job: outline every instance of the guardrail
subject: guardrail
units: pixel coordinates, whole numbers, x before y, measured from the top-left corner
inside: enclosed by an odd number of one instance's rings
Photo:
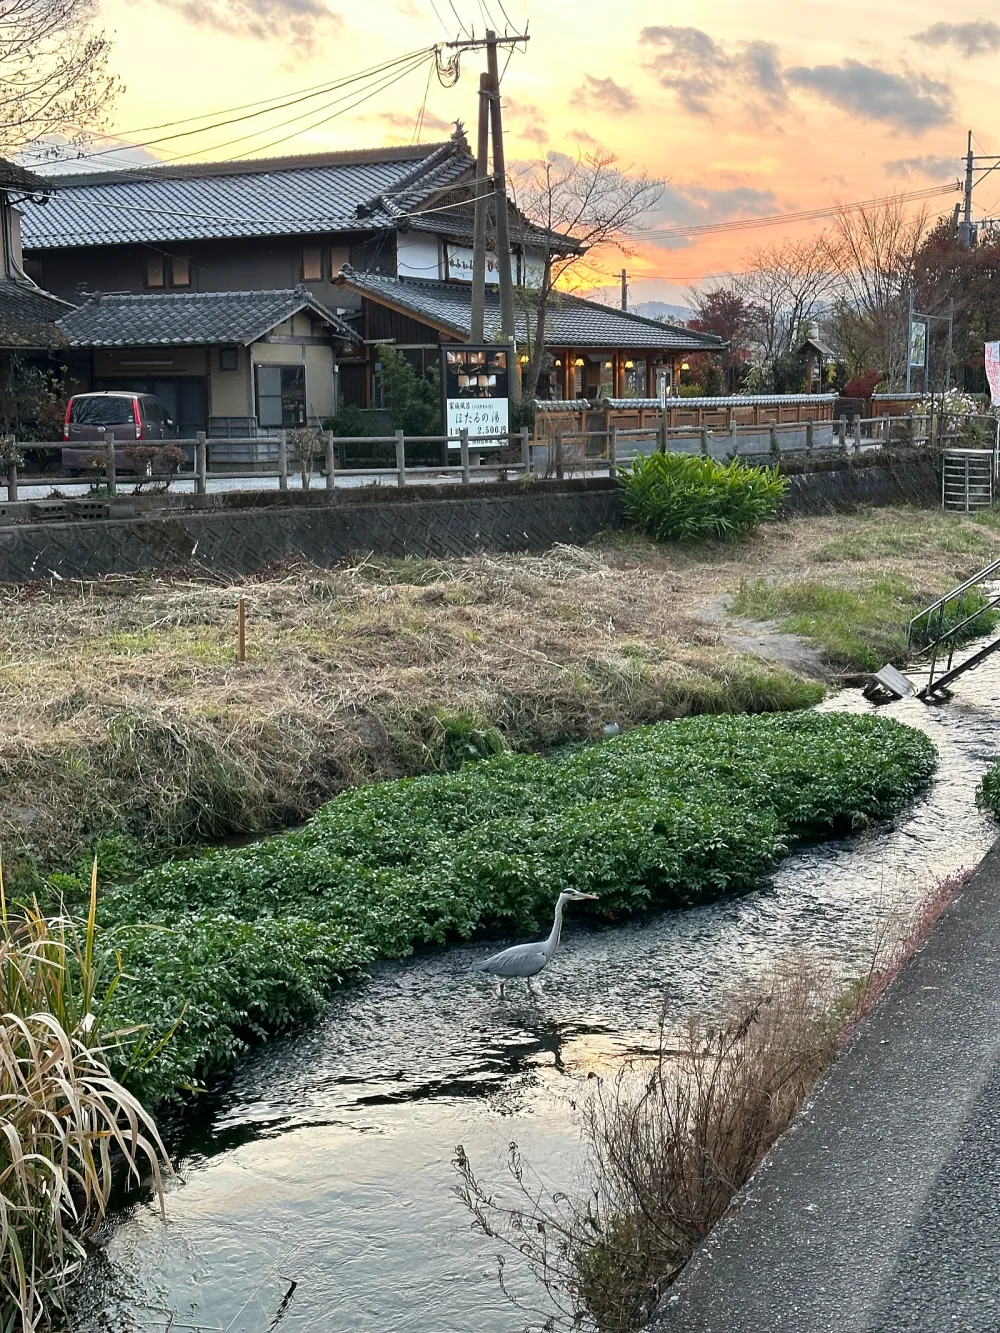
[[[15,461],[7,463],[6,501],[18,501],[20,486],[86,483],[116,496],[127,475],[137,487],[183,483],[206,495],[213,478],[229,481],[276,479],[279,491],[287,491],[293,468],[301,474],[302,489],[310,489],[318,471],[331,494],[339,484],[393,480],[400,487],[434,478],[467,482],[484,477],[530,474],[561,479],[600,473],[613,476],[636,455],[668,450],[697,453],[723,461],[736,458],[773,463],[791,455],[849,455],[890,446],[946,445],[954,440],[954,429],[941,430],[926,414],[909,416],[756,424],[731,423],[723,430],[704,425],[669,426],[663,422],[636,428],[616,427],[596,431],[556,430],[550,438],[532,441],[528,428],[495,436],[474,436],[465,430],[453,435],[406,436],[401,430],[385,436],[336,437],[330,432],[322,433],[322,450],[300,459],[284,433],[271,440],[249,437],[216,441],[201,432],[194,439],[134,444],[122,441],[95,442],[92,450],[95,466],[89,478],[47,473],[28,477]],[[276,467],[209,469],[214,444],[259,449],[263,442],[275,456]],[[338,466],[337,451],[346,446],[391,446],[392,465],[346,469]],[[193,466],[182,471],[156,467],[155,451],[173,444],[193,451]],[[408,448],[438,444],[448,463],[430,464],[406,461]],[[143,457],[126,474],[118,460],[131,454]],[[63,449],[63,442],[31,443],[31,449]]]

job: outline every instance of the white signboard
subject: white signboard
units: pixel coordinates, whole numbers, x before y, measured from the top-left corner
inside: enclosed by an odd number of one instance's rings
[[[463,429],[468,430],[470,437],[507,435],[509,428],[508,399],[450,398],[446,400],[447,416],[447,435],[456,435]],[[450,441],[450,448],[460,448],[460,441]]]
[[[1000,342],[985,343],[985,369],[991,393],[991,400],[994,406],[1000,406]]]
[[[474,253],[472,248],[446,244],[446,277],[450,280],[472,282]],[[496,253],[488,250],[486,258],[486,273],[485,280],[487,284],[499,284],[499,262]],[[511,255],[511,271],[514,282],[518,281],[516,256]]]
[[[923,320],[914,320],[911,325],[910,338],[909,366],[916,368],[925,368],[927,359],[927,323]]]

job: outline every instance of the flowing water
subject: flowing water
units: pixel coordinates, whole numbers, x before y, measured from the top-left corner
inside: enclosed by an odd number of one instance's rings
[[[367,980],[338,994],[309,1031],[265,1046],[244,1062],[231,1085],[207,1104],[196,1136],[184,1148],[164,1221],[143,1201],[115,1216],[105,1247],[90,1263],[79,1288],[75,1328],[225,1330],[229,1333],[304,1332],[343,1333],[513,1333],[525,1322],[499,1292],[491,1247],[473,1234],[452,1189],[454,1145],[463,1143],[482,1176],[499,1182],[506,1144],[514,1138],[548,1184],[571,1188],[581,1181],[581,1149],[574,1103],[586,1094],[588,1077],[652,1046],[665,995],[674,1014],[711,1003],[723,988],[791,952],[809,951],[846,975],[864,970],[886,915],[915,906],[941,877],[978,862],[994,838],[994,826],[974,808],[974,789],[984,769],[1000,752],[1000,661],[993,659],[958,683],[954,700],[932,708],[910,699],[883,711],[929,733],[941,758],[934,785],[893,824],[795,851],[760,890],[740,898],[609,927],[589,927],[573,919],[535,997],[511,987],[504,1002],[469,963],[499,945],[469,944],[377,966]],[[854,712],[870,708],[856,693],[843,693],[822,706]]]

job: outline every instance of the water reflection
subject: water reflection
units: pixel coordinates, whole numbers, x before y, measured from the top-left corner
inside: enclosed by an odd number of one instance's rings
[[[918,902],[940,876],[977,862],[993,839],[993,826],[973,806],[974,783],[998,751],[997,662],[963,681],[960,699],[933,709],[910,699],[886,711],[928,732],[939,748],[940,766],[931,790],[894,824],[798,850],[762,889],[742,898],[610,927],[570,922],[561,948],[533,996],[513,990],[500,1002],[492,982],[468,970],[483,945],[427,952],[403,963],[380,965],[365,982],[338,995],[310,1030],[257,1051],[209,1110],[198,1137],[187,1142],[165,1227],[144,1202],[117,1218],[104,1253],[90,1265],[78,1302],[76,1326],[124,1329],[171,1327],[264,1333],[278,1314],[292,1281],[298,1284],[280,1319],[280,1330],[428,1333],[507,1333],[521,1325],[497,1289],[489,1251],[475,1240],[451,1191],[451,1151],[462,1141],[481,1170],[499,1162],[514,1137],[551,1183],[571,1187],[582,1165],[574,1104],[585,1093],[587,1076],[613,1067],[624,1055],[651,1048],[664,998],[678,1017],[786,953],[806,949],[847,975],[864,966],[887,913]],[[852,693],[824,705],[857,712],[870,707]]]

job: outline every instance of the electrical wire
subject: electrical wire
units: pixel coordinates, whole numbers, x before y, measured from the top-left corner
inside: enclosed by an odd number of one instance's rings
[[[459,25],[461,31],[469,40],[474,40],[473,35],[466,26],[454,4],[454,0],[448,0],[449,5]]]
[[[418,114],[413,136],[411,139],[411,144],[419,144],[422,132],[431,82],[432,77],[434,73],[435,65],[431,64],[428,69],[427,81],[425,87],[424,96]]]
[[[893,196],[880,197],[848,204],[833,204],[823,208],[773,215],[766,215],[715,223],[698,224],[687,227],[660,228],[636,234],[639,239],[670,239],[743,230],[818,219],[846,212],[853,212],[895,200],[902,203],[933,198],[955,190],[955,185],[943,185]]]
[[[396,75],[369,87],[361,98],[339,112],[326,115],[329,110],[355,95],[356,90],[332,100],[319,109],[322,114],[319,119],[282,138],[248,151],[261,153],[278,143],[284,142],[300,133],[307,133],[311,130],[360,104],[394,82],[421,67],[426,57],[413,62]],[[216,153],[225,148],[251,140],[305,120],[316,114],[316,108],[312,108],[307,112],[249,134],[243,135],[209,146],[186,150],[181,153],[162,159],[166,163],[175,162],[195,154]],[[242,154],[233,154],[236,158]]]
[[[74,154],[72,160],[90,160],[108,156],[114,153],[152,146],[205,133],[287,108],[315,98],[327,92],[335,91],[378,76],[405,63],[421,64],[432,52],[434,48],[423,48],[343,79],[337,80],[312,90],[303,90],[284,100],[247,115],[231,115],[227,112],[221,113],[229,118],[196,128],[139,142],[133,142],[85,154]]]

